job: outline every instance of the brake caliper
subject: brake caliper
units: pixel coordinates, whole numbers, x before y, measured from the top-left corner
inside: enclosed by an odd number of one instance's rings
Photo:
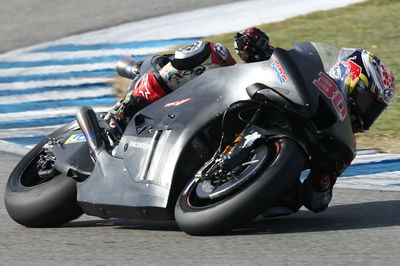
[[[255,131],[250,134],[245,136],[238,136],[233,143],[232,147],[228,146],[225,150],[223,154],[224,158],[222,165],[223,169],[229,171],[244,163],[244,162],[248,157],[253,149],[256,143],[256,141],[263,136],[259,133]]]
[[[54,169],[55,156],[50,153],[47,153],[43,151],[40,156],[36,164],[38,170],[38,174],[41,179],[49,179],[55,176],[57,172],[55,168]]]

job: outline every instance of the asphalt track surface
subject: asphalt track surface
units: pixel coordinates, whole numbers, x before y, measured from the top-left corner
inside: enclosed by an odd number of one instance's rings
[[[397,265],[400,260],[400,193],[368,190],[335,189],[331,207],[323,213],[316,215],[302,209],[299,213],[285,217],[254,221],[223,236],[209,237],[193,237],[181,232],[174,222],[155,222],[133,221],[116,219],[104,220],[84,215],[79,219],[59,228],[37,229],[24,228],[11,220],[4,209],[3,193],[8,176],[21,157],[10,153],[0,153],[0,265],[121,265],[125,264],[138,265],[346,265]],[[1,25],[0,30],[3,36],[10,36],[0,40],[1,51],[4,51],[53,39],[74,33],[83,32],[164,13],[165,9],[163,5],[169,5],[169,12],[177,8],[168,1],[146,1],[145,5],[138,1],[77,1],[51,1],[41,0],[33,1],[22,0],[4,2],[0,14]],[[175,3],[183,10],[192,8],[196,5],[208,5],[231,1],[190,1],[176,0]],[[149,3],[153,6],[145,14],[144,6]]]
[[[280,218],[258,219],[223,236],[205,237],[192,237],[179,230],[175,223],[170,221],[152,222],[113,219],[105,220],[84,215],[77,220],[58,228],[33,229],[20,226],[8,218],[3,201],[0,205],[0,265],[170,265],[398,265],[400,258],[399,250],[400,214],[400,193],[364,190],[336,189],[331,207],[321,214],[314,214],[302,209],[296,214]],[[0,191],[4,191],[7,176],[21,157],[13,154],[2,154],[0,169]]]

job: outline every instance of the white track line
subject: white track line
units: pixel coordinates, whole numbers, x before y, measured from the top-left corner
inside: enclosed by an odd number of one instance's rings
[[[89,84],[103,83],[107,83],[112,81],[114,77],[92,77],[90,78],[78,78],[62,80],[52,80],[34,81],[20,82],[8,83],[4,83],[0,84],[0,90],[14,90],[31,89],[44,87],[48,87],[71,86],[77,86]]]
[[[58,59],[62,60],[65,59],[88,58],[93,58],[107,56],[115,56],[134,55],[139,56],[159,53],[170,49],[175,46],[167,45],[168,46],[163,46],[151,48],[122,49],[110,49],[88,50],[77,51],[59,52],[39,52],[31,53],[30,51],[26,51],[24,54],[20,54],[16,57],[15,55],[10,56],[8,53],[0,56],[0,61],[7,62],[25,62],[51,60]]]
[[[26,103],[38,101],[59,100],[71,99],[69,100],[84,98],[89,98],[107,96],[107,95],[112,96],[110,87],[106,87],[102,88],[88,88],[84,90],[71,90],[55,91],[39,93],[30,94],[13,96],[0,97],[0,104],[7,104]]]
[[[400,159],[400,154],[396,154],[376,153],[374,154],[360,155],[356,157],[352,163],[352,165],[360,164],[361,163],[380,162],[385,160],[389,160]]]
[[[47,135],[53,132],[62,126],[60,125],[54,125],[50,126],[38,127],[26,128],[22,128],[4,129],[0,131],[0,138],[7,138],[14,137],[12,138],[19,137],[31,137],[43,135]]]
[[[15,113],[10,113],[0,114],[0,121],[5,121],[3,122],[12,121],[28,120],[35,119],[39,119],[59,117],[68,116],[74,116],[78,107],[71,107],[53,108],[34,111],[19,112]],[[96,107],[91,107],[97,112],[105,112],[110,110],[110,106],[100,106]]]
[[[82,64],[60,65],[56,65],[36,67],[18,68],[0,69],[0,77],[17,76],[21,76],[51,74],[70,73],[74,72],[87,71],[93,71],[107,69],[114,69],[116,65],[116,62],[111,62],[107,63],[98,63]]]
[[[338,178],[336,185],[335,183],[335,188],[342,188],[365,189],[377,190],[394,191],[400,191],[400,186],[390,186],[393,184],[400,184],[400,171],[395,172],[383,173],[378,173],[369,175],[367,174],[359,175],[348,177]]]

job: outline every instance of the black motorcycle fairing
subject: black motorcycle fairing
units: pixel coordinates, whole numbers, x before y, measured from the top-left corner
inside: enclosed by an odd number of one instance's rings
[[[267,81],[275,78],[272,69],[267,67],[267,62],[254,63],[256,64],[239,65],[211,70],[203,74],[180,89],[173,92],[141,110],[131,121],[120,141],[114,157],[109,155],[105,152],[100,152],[93,174],[84,182],[78,184],[78,201],[91,202],[110,205],[167,207],[169,194],[174,175],[177,170],[177,164],[182,152],[191,140],[207,125],[222,115],[229,105],[234,102],[249,99],[245,88],[256,81]],[[220,79],[221,75],[227,79]],[[110,194],[104,192],[110,190]]]
[[[317,54],[312,50],[312,46],[306,48],[308,48],[314,52],[311,56],[309,52],[298,50],[298,47],[288,51],[278,48],[276,48],[271,59],[275,62],[278,60],[280,65],[287,74],[287,80],[282,84],[268,85],[272,88],[279,92],[292,103],[299,114],[309,119],[316,113],[318,104],[318,94],[312,86],[312,81],[317,74],[322,70],[322,64]],[[305,64],[305,62],[312,62],[309,64]]]
[[[356,151],[354,135],[351,128],[350,116],[347,103],[347,92],[329,76],[327,75],[323,76],[332,84],[335,84],[336,88],[343,96],[343,103],[348,112],[342,117],[334,107],[331,100],[318,89],[316,83],[321,77],[322,73],[329,73],[332,68],[342,56],[344,49],[340,49],[332,45],[325,43],[306,43],[293,43],[295,49],[288,51],[301,74],[306,80],[306,83],[310,85],[308,88],[317,96],[318,106],[316,113],[310,118],[316,127],[318,142],[324,144],[324,152],[338,152],[345,160],[350,161],[354,159]],[[316,65],[319,67],[313,68],[307,67],[310,65]]]
[[[114,208],[105,208],[105,206],[120,206],[143,207],[158,207],[165,208],[167,204],[166,200],[169,195],[169,189],[166,188],[147,180],[139,181],[132,180],[132,172],[128,171],[128,167],[123,160],[113,157],[104,150],[98,154],[96,163],[91,176],[82,182],[77,183],[77,200],[87,214],[97,215],[98,212],[102,213],[101,217],[123,217],[128,218],[129,214],[122,216],[112,216],[112,213],[115,212]]]
[[[192,86],[192,94],[187,90],[178,90],[143,109],[132,119],[118,145],[114,157],[104,152],[98,154],[98,160],[90,178],[78,185],[78,202],[95,202],[99,204],[130,206],[149,206],[166,208],[168,201],[169,191],[178,158],[185,145],[200,128],[211,120],[216,118],[218,113],[222,112],[230,103],[224,103],[224,98],[228,98],[220,95],[214,96],[219,92],[214,88],[208,89],[210,92]],[[215,116],[209,116],[202,110],[207,104],[211,107],[207,110],[214,110]],[[243,91],[236,98],[245,99],[247,94]],[[206,78],[204,82],[197,85],[206,87]],[[175,103],[167,107],[167,103]],[[185,98],[188,102],[182,102]],[[232,102],[230,98],[227,102]],[[217,83],[220,81],[211,81]],[[217,100],[221,96],[221,100]]]
[[[341,156],[343,161],[351,162],[355,158],[356,152],[356,146],[355,137],[352,131],[352,127],[349,114],[347,115],[343,121],[338,120],[335,124],[328,128],[321,130],[317,132],[319,136],[320,140],[319,141],[325,145],[328,150],[325,150],[326,153],[333,152],[338,152]]]
[[[324,71],[324,66],[315,48],[309,43],[289,51],[277,48],[269,61],[243,64],[209,70],[177,90],[169,94],[138,112],[130,122],[112,156],[106,152],[99,152],[97,162],[90,178],[78,184],[78,201],[83,202],[85,206],[93,205],[112,206],[150,207],[167,208],[173,183],[181,177],[177,175],[183,154],[196,136],[209,125],[220,118],[227,108],[234,102],[250,100],[245,88],[256,83],[265,84],[281,95],[291,105],[293,110],[297,109],[300,115],[306,121],[313,119],[317,114],[320,94],[317,87],[312,85],[320,72]],[[342,134],[341,130],[348,129],[348,118],[343,121],[336,121],[331,128],[327,128],[322,136],[335,137]],[[351,145],[349,134],[345,133],[341,141],[344,146]],[[307,65],[311,60],[315,60],[315,65]],[[299,70],[300,67],[309,68],[309,70]],[[184,156],[190,158],[191,154],[189,153]],[[286,103],[282,102],[283,108]]]

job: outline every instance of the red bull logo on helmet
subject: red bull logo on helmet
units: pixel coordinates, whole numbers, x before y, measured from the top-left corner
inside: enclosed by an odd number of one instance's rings
[[[360,75],[362,71],[362,70],[361,66],[360,66],[353,61],[354,60],[356,59],[356,56],[350,58],[346,61],[342,61],[341,63],[345,68],[346,66],[346,74],[350,77],[352,81],[355,81]]]

